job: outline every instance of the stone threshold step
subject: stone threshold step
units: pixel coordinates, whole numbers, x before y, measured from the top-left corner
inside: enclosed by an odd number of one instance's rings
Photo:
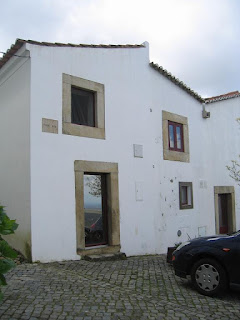
[[[124,253],[117,253],[113,254],[109,254],[93,255],[86,255],[82,256],[82,259],[85,260],[93,262],[104,261],[109,261],[122,260],[126,259],[126,254]]]

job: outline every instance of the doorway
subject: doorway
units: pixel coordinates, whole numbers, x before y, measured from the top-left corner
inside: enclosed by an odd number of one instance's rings
[[[229,187],[226,186],[222,187],[214,187],[215,197],[215,211],[216,229],[216,233],[219,234],[223,234],[230,233],[237,230],[236,229],[235,207],[235,196],[234,187]]]
[[[84,204],[85,236],[85,246],[87,247],[91,246],[106,245],[108,242],[108,228],[107,223],[108,219],[107,214],[107,197],[106,178],[106,174],[100,174],[84,173]]]
[[[118,173],[118,164],[116,163],[75,160],[74,164],[75,178],[76,217],[76,244],[77,254],[81,255],[102,254],[115,253],[120,252],[120,230],[119,207]],[[100,232],[94,232],[100,230]]]

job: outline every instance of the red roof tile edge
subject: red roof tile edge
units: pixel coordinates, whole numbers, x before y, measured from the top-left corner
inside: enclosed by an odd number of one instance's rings
[[[40,42],[32,40],[29,40],[17,39],[15,43],[11,47],[3,56],[0,60],[0,70],[6,62],[21,48],[23,44],[28,43],[34,45],[44,46],[55,47],[66,47],[87,48],[101,48],[105,49],[126,48],[144,48],[145,46],[144,44],[136,45],[127,44],[125,45],[106,45],[102,44],[98,45],[90,44],[75,44],[67,43],[69,44],[60,43]]]
[[[206,98],[205,99],[205,103],[207,104],[215,102],[229,99],[233,98],[240,97],[240,92],[238,91],[234,91],[232,92],[231,92],[217,96]]]

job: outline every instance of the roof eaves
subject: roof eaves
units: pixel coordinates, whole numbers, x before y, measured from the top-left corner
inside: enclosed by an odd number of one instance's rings
[[[151,67],[167,78],[175,84],[181,88],[196,99],[200,102],[204,102],[204,99],[197,93],[189,87],[183,82],[178,79],[165,69],[157,64],[156,64],[152,62],[150,64]]]
[[[119,48],[134,48],[145,48],[145,44],[140,44],[132,45],[128,44],[124,45],[106,45],[102,44],[98,45],[92,44],[75,44],[67,43],[69,44],[61,43],[41,42],[30,40],[17,39],[15,43],[11,47],[3,56],[0,60],[0,70],[4,64],[22,47],[22,45],[27,43],[29,44],[41,46],[54,47],[65,47],[86,48],[104,48],[109,49],[114,48],[112,49]]]
[[[15,55],[17,51],[21,48],[24,43],[26,43],[25,41],[21,39],[17,39],[15,43],[15,44],[12,45],[10,49],[6,52],[0,60],[0,70],[4,64],[7,63],[7,62],[11,57]]]

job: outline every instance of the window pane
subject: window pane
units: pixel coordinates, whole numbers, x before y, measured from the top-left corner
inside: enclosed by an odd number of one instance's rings
[[[86,246],[93,245],[106,244],[106,231],[104,223],[104,207],[103,203],[102,177],[101,175],[89,175],[85,174],[84,177],[84,202],[85,224],[85,242]]]
[[[170,148],[174,148],[174,129],[173,125],[169,124],[169,146]]]
[[[176,126],[176,130],[177,142],[177,149],[182,149],[182,141],[181,132],[181,128],[180,126]]]
[[[188,189],[187,191],[188,187],[186,186],[182,186],[181,189],[181,201],[183,205],[186,204],[188,204]]]
[[[191,187],[187,187],[187,198],[188,202],[187,203],[188,205],[192,205],[192,200],[191,202],[192,198],[192,191]]]
[[[72,123],[82,125],[90,126],[94,127],[95,126],[94,115],[94,93],[92,92],[79,89],[75,88],[72,88],[71,97],[71,107]]]

